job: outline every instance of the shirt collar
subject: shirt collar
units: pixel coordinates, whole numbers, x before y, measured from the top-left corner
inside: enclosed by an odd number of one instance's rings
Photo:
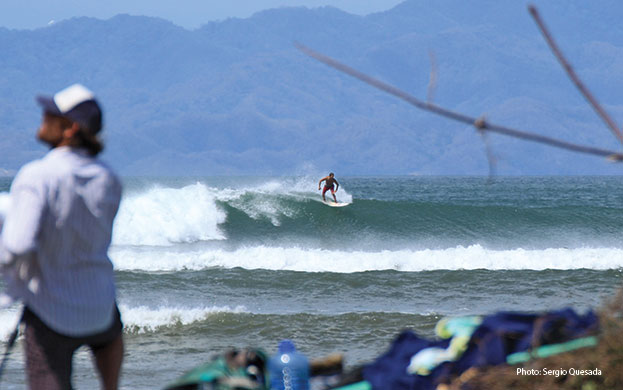
[[[86,149],[67,146],[60,146],[52,149],[48,152],[48,155],[66,155],[71,154],[78,155],[84,157],[89,157],[89,155]]]

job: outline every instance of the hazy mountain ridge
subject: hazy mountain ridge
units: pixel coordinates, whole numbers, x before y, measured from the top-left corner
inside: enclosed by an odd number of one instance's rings
[[[13,170],[44,151],[32,138],[40,116],[33,97],[40,92],[53,92],[73,82],[82,82],[96,91],[106,110],[106,159],[123,174],[292,174],[331,169],[344,174],[485,174],[489,171],[482,141],[474,129],[425,113],[310,59],[294,48],[293,42],[298,41],[425,99],[431,68],[429,50],[434,53],[438,78],[434,102],[474,116],[485,114],[491,121],[572,141],[616,149],[616,140],[583,100],[550,53],[522,3],[511,1],[481,2],[487,6],[475,7],[449,0],[432,3],[409,0],[388,11],[363,17],[348,14],[331,7],[314,9],[286,8],[264,11],[249,18],[211,22],[192,32],[157,18],[120,15],[104,21],[90,18],[76,18],[33,31],[0,30],[0,98],[0,127],[6,136],[0,143],[0,168]],[[617,19],[616,3],[587,10],[581,1],[570,1],[559,7],[543,3],[543,15],[581,77],[616,119],[623,118],[623,103],[618,86],[623,58],[623,36],[618,25],[603,26],[602,21]],[[488,139],[498,157],[498,174],[620,174],[621,168],[601,160],[493,135]],[[576,32],[578,23],[585,23],[586,34]]]

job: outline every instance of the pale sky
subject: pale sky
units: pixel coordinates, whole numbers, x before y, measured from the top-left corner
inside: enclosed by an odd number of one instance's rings
[[[85,16],[107,19],[118,14],[145,15],[163,18],[188,29],[194,29],[206,23],[231,17],[245,18],[261,10],[286,6],[304,6],[311,8],[330,5],[350,13],[361,15],[387,10],[405,0],[0,0],[0,26],[12,29],[30,29],[44,27],[52,22],[56,22],[74,17]]]

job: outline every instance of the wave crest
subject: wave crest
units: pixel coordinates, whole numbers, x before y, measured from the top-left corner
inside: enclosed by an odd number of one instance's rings
[[[415,272],[437,270],[485,269],[490,270],[542,270],[549,269],[566,270],[582,268],[600,270],[623,268],[623,248],[551,248],[539,250],[522,249],[494,250],[485,248],[480,245],[460,246],[446,249],[400,250],[386,250],[373,252],[273,247],[261,246],[241,248],[231,251],[220,249],[200,250],[179,252],[155,250],[151,251],[138,251],[130,249],[118,249],[111,251],[111,256],[117,270],[125,270],[151,272],[189,270],[198,270],[210,268],[234,268],[299,271],[304,272],[324,272],[349,273],[370,271],[393,270],[405,272]]]
[[[226,214],[217,207],[213,190],[201,183],[197,183],[180,189],[155,187],[145,192],[124,196],[115,223],[113,238],[113,245],[148,245],[159,246],[208,240],[222,240],[226,238],[218,226],[226,220]]]
[[[187,325],[204,320],[211,315],[222,313],[247,313],[246,308],[239,306],[234,308],[226,307],[216,307],[186,308],[162,306],[154,308],[143,306],[136,306],[120,305],[119,309],[121,313],[126,331],[133,333],[143,333],[156,331],[160,328],[181,325]]]

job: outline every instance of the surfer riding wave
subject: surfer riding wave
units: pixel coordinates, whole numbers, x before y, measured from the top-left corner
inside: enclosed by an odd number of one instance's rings
[[[335,203],[338,203],[335,195],[339,187],[339,182],[335,179],[334,174],[332,171],[329,175],[319,180],[318,186],[318,190],[322,189],[321,188],[321,184],[324,180],[325,184],[322,193],[323,201],[327,202],[325,196],[326,192],[330,190],[333,197]]]

